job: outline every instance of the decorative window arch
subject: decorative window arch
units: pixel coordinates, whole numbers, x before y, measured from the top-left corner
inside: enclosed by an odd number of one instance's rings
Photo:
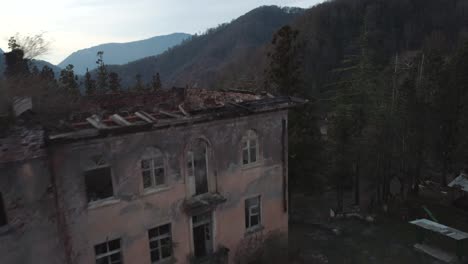
[[[144,189],[153,188],[158,188],[166,185],[167,181],[166,176],[165,161],[164,156],[160,149],[153,147],[148,147],[144,152],[141,159],[140,163],[141,175],[142,173],[143,187]]]
[[[188,148],[186,157],[187,161],[187,176],[191,195],[198,195],[209,192],[208,169],[208,156],[209,145],[205,139],[199,138],[193,141]]]
[[[259,158],[259,145],[258,136],[256,132],[252,130],[248,130],[246,136],[243,137],[242,142],[242,165],[247,165],[252,164],[257,162]]]

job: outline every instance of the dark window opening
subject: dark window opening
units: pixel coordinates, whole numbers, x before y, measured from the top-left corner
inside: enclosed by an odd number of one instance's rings
[[[7,219],[6,212],[3,199],[2,193],[0,193],[0,226],[3,226],[8,224]]]
[[[85,172],[85,180],[87,196],[88,202],[96,201],[108,198],[113,196],[113,189],[112,182],[111,171],[109,167],[101,168],[90,170]]]
[[[192,217],[193,227],[194,250],[194,254],[196,258],[201,258],[213,253],[212,227],[211,213],[207,213],[199,215]]]

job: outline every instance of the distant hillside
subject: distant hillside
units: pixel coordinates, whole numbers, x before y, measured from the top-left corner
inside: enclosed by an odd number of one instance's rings
[[[188,41],[167,51],[160,55],[146,58],[120,66],[110,66],[110,70],[118,72],[124,85],[132,85],[135,81],[135,76],[140,73],[143,81],[148,82],[153,74],[159,71],[164,86],[179,85],[183,86],[187,85],[203,87],[216,87],[220,78],[219,73],[230,68],[230,65],[241,58],[261,58],[259,51],[265,44],[269,43],[274,32],[284,25],[289,23],[304,11],[301,9],[281,8],[274,6],[264,6],[253,10],[235,20],[230,23],[221,25],[214,29],[208,30],[206,34],[195,36]],[[242,67],[251,69],[253,73],[259,70],[255,65],[249,64]],[[236,73],[233,68],[231,72],[232,77]],[[239,78],[251,78],[244,76],[240,76]]]
[[[153,37],[148,39],[125,43],[113,43],[103,44],[89,48],[80,50],[73,53],[60,63],[58,65],[59,67],[64,68],[69,64],[74,64],[75,73],[80,74],[84,74],[87,67],[90,70],[96,68],[96,55],[98,51],[104,51],[104,60],[106,64],[124,64],[139,59],[150,56],[157,55],[165,51],[169,48],[179,44],[183,41],[191,36],[191,35],[183,33],[175,33],[173,34]]]
[[[33,59],[31,62],[30,67],[30,71],[34,65],[35,66],[37,67],[39,71],[45,66],[47,66],[51,68],[54,72],[56,78],[58,78],[60,74],[61,68],[46,61],[42,60],[37,60]],[[0,77],[3,76],[6,65],[5,67],[4,51],[0,49]]]
[[[53,70],[55,75],[55,78],[58,79],[60,75],[62,68],[46,61],[42,60],[37,60],[33,59],[31,63],[32,65],[37,67],[40,72],[44,66],[47,66]]]

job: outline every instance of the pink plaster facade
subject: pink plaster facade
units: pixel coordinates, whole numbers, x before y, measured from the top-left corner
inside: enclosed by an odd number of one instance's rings
[[[189,193],[186,157],[187,147],[196,139],[206,140],[208,147],[208,169],[209,193],[219,193],[226,200],[212,209],[213,234],[213,247],[215,251],[219,248],[224,247],[229,249],[229,263],[235,263],[236,255],[240,254],[239,245],[245,244],[252,238],[266,237],[270,232],[281,232],[287,235],[288,229],[287,194],[287,117],[287,110],[219,120],[196,124],[86,140],[54,146],[50,153],[52,172],[55,178],[59,205],[59,217],[63,222],[64,229],[62,236],[66,253],[72,263],[95,263],[94,246],[107,240],[120,239],[123,263],[151,264],[150,255],[148,230],[160,225],[170,223],[171,227],[173,247],[173,257],[160,263],[190,263],[190,258],[194,253],[194,247],[191,217],[184,208],[187,199],[193,199]],[[87,158],[97,154],[103,155],[112,170],[113,198],[88,204],[85,192],[84,172]],[[139,165],[143,151],[150,146],[156,146],[164,155],[166,186],[156,189],[144,190]],[[245,199],[261,195],[261,227],[256,232],[248,233],[245,226]],[[248,130],[253,130],[257,134],[259,145],[259,155],[257,163],[242,166],[242,141]]]

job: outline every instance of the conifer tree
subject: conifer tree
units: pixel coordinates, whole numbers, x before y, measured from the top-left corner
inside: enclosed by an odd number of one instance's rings
[[[109,90],[113,93],[118,93],[121,89],[121,80],[119,76],[116,72],[110,72],[109,75]]]
[[[160,79],[160,75],[158,71],[156,74],[157,75],[153,75],[151,84],[151,88],[153,92],[160,90],[162,87],[161,81]]]
[[[97,91],[99,94],[103,94],[107,93],[109,87],[108,86],[108,79],[107,68],[105,64],[104,63],[103,57],[104,53],[103,51],[98,51],[97,54],[97,59],[96,63],[98,67],[97,68]]]
[[[88,70],[88,67],[86,70],[84,85],[85,87],[85,91],[86,95],[95,95],[96,93],[96,84],[95,80],[92,79],[91,75]]]

